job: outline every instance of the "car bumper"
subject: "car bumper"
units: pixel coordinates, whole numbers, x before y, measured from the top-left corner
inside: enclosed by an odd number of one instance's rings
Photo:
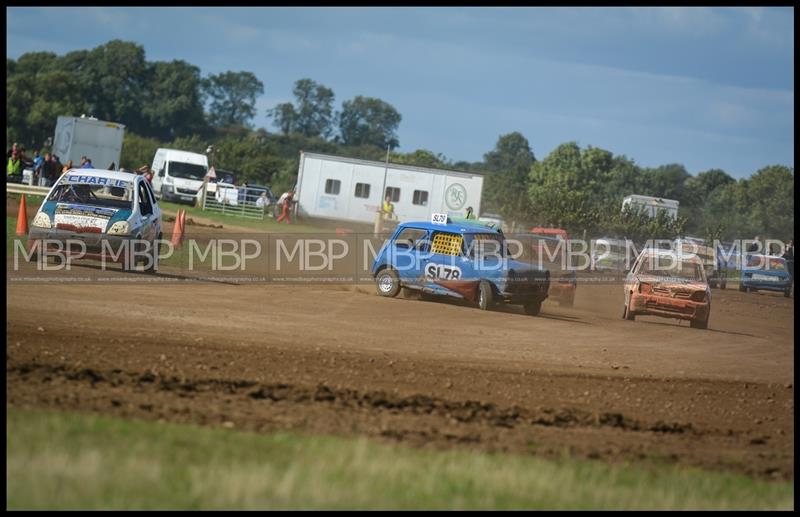
[[[72,254],[83,251],[94,254],[104,252],[116,254],[120,251],[130,247],[137,239],[129,235],[110,235],[105,233],[77,232],[59,229],[32,227],[29,232],[28,241],[42,241],[42,245],[50,251],[68,251]]]
[[[688,320],[707,320],[711,305],[707,302],[695,302],[695,301],[648,294],[636,293],[632,293],[630,303],[630,308],[635,314],[646,315],[646,314],[664,317]]]
[[[787,280],[788,281],[776,282],[767,282],[751,281],[743,280],[742,283],[743,286],[748,288],[760,290],[765,290],[783,292],[790,288],[791,282]]]

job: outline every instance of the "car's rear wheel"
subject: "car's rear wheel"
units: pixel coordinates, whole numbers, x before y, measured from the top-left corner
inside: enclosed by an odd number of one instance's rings
[[[721,290],[725,290],[726,288],[727,282],[725,278],[723,278],[720,283],[720,288]]]
[[[791,286],[784,291],[784,296],[787,298],[789,298],[791,294]]]
[[[398,274],[394,269],[387,268],[378,273],[376,277],[376,282],[378,294],[381,296],[390,297],[395,297],[399,293],[401,288]]]
[[[524,310],[527,315],[535,316],[539,314],[541,310],[542,300],[538,300],[524,305]]]
[[[489,310],[493,305],[493,292],[491,284],[485,280],[481,280],[479,284],[478,291],[478,307],[482,310]]]
[[[747,292],[747,287],[745,286],[740,282],[739,285],[739,291],[742,292]]]

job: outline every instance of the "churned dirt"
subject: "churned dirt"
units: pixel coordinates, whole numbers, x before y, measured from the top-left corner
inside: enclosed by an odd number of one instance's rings
[[[611,462],[672,463],[743,473],[760,478],[790,480],[794,477],[794,299],[777,294],[737,292],[735,282],[725,291],[714,290],[709,330],[697,330],[675,320],[639,316],[635,322],[622,321],[622,285],[581,283],[573,309],[546,302],[539,317],[526,316],[516,306],[485,312],[464,304],[377,296],[372,285],[287,285],[181,280],[182,274],[162,267],[161,276],[172,282],[138,282],[142,275],[118,272],[119,283],[21,281],[19,273],[7,274],[7,405],[18,407],[43,407],[263,431],[287,429],[343,435],[361,435],[425,447],[455,447],[552,457],[568,455]],[[75,267],[76,278],[93,267]]]

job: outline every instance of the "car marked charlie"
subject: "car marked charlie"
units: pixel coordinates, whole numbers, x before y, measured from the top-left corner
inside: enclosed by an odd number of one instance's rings
[[[71,169],[61,176],[49,192],[34,218],[28,239],[40,255],[61,255],[71,258],[96,258],[116,260],[122,259],[124,269],[132,269],[139,261],[143,262],[147,272],[154,273],[158,268],[159,242],[162,237],[162,214],[149,184],[143,176],[109,170],[89,169]],[[75,247],[80,249],[80,253],[75,253]]]

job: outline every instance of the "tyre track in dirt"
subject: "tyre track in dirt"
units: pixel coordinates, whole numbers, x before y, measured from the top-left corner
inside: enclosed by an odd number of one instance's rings
[[[461,304],[378,298],[369,286],[323,286],[231,285],[198,281],[159,285],[59,284],[13,283],[8,287],[7,366],[7,405],[52,408],[261,431],[291,429],[306,432],[364,436],[423,447],[457,447],[559,458],[565,454],[610,462],[673,463],[737,472],[768,479],[793,479],[793,299],[715,291],[710,331],[697,331],[668,320],[645,318],[632,323],[619,320],[620,286],[598,285],[580,286],[574,310],[545,303],[541,317],[523,316],[515,307],[486,313]]]

